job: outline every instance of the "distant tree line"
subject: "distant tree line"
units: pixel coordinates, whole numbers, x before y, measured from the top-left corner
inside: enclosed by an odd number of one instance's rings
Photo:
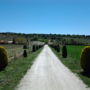
[[[2,39],[7,40],[14,40],[14,41],[19,43],[22,44],[28,41],[26,40],[29,39],[32,41],[42,41],[48,43],[48,41],[57,42],[62,44],[73,45],[90,45],[90,35],[74,35],[66,34],[68,35],[62,34],[31,34],[17,33],[11,33],[9,32],[3,33],[4,32],[0,33],[0,40],[4,40]]]

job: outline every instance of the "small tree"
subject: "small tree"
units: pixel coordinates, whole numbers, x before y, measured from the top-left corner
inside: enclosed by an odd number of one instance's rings
[[[60,46],[58,45],[56,45],[56,51],[59,52],[60,52]]]
[[[64,45],[62,49],[62,56],[63,58],[67,58],[67,49],[65,45]]]
[[[23,55],[25,57],[27,57],[27,52],[28,51],[24,50]]]
[[[12,44],[16,44],[16,41],[14,37],[13,40]]]
[[[36,50],[36,46],[34,44],[32,47],[32,51],[35,52]]]

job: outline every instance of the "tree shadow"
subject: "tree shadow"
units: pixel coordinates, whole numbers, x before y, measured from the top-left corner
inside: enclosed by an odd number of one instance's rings
[[[83,71],[81,72],[80,73],[80,74],[89,78],[90,78],[90,72],[87,72]]]

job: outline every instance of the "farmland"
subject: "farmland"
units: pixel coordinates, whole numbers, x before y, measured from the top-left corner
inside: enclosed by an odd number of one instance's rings
[[[17,85],[19,81],[23,76],[26,72],[28,68],[30,68],[36,56],[40,53],[41,49],[38,50],[38,49],[33,52],[32,51],[34,45],[35,47],[35,48],[39,45],[45,45],[45,43],[51,45],[49,44],[56,45],[57,49],[57,51],[53,50],[58,57],[59,57],[63,64],[64,64],[74,73],[76,73],[90,88],[90,78],[87,77],[82,75],[82,73],[81,75],[82,69],[80,65],[80,55],[82,50],[85,46],[86,45],[90,45],[90,40],[89,42],[90,36],[86,36],[80,35],[82,36],[72,35],[64,35],[48,34],[22,34],[10,33],[4,34],[2,32],[0,40],[1,40],[0,44],[3,40],[3,44],[1,44],[0,45],[1,46],[5,47],[8,53],[9,63],[5,70],[5,71],[0,72],[0,90],[6,90],[7,87],[7,90],[13,90],[13,88]],[[67,45],[67,58],[63,58],[62,55],[62,47],[63,45]],[[27,58],[23,58],[22,55],[24,50],[23,47],[24,45],[28,45],[29,48],[28,49],[27,48],[28,56]],[[11,41],[13,42],[14,39],[14,43],[8,43],[6,42]],[[58,47],[60,44],[60,52],[58,51]],[[11,78],[10,80],[8,79]]]
[[[62,52],[59,53],[57,52],[53,49],[52,49],[57,56],[59,57],[63,64],[65,64],[72,72],[77,74],[83,81],[85,83],[90,87],[90,78],[88,78],[88,77],[81,74],[82,70],[82,69],[80,65],[80,57],[82,50],[85,46],[79,46],[71,45],[67,45],[67,54],[68,52],[67,58],[63,58],[62,56]]]

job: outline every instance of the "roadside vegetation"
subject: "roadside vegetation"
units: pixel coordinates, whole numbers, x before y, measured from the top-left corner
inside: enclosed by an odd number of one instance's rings
[[[77,74],[89,88],[90,86],[90,77],[88,77],[82,74],[83,70],[81,67],[80,62],[80,56],[82,51],[85,46],[82,46],[78,45],[80,46],[72,45],[67,45],[67,58],[63,58],[62,55],[62,51],[58,52],[54,49],[52,47],[53,52],[59,57],[57,58],[61,58],[60,59],[64,65],[66,65],[72,72]],[[62,47],[61,48],[62,50]]]
[[[9,63],[5,70],[0,72],[0,90],[13,90],[17,85],[21,79],[25,74],[29,68],[30,68],[38,54],[41,52],[42,48],[40,49],[35,52],[29,53],[27,58],[26,56],[26,58],[22,56],[23,57],[20,57],[15,60],[13,60],[10,62]]]
[[[80,57],[82,50],[85,46],[89,46],[90,44],[90,35],[71,35],[53,34],[31,34],[13,33],[0,33],[0,46],[4,46],[7,51],[9,60],[9,63],[5,70],[5,71],[0,72],[0,90],[13,90],[13,87],[16,86],[16,85],[20,79],[24,75],[28,68],[32,65],[33,59],[37,56],[40,51],[40,49],[43,45],[48,44],[52,47],[52,49],[57,56],[59,57],[63,64],[64,64],[73,72],[77,74],[84,82],[85,83],[90,87],[90,76],[88,76],[88,77],[82,74],[83,69],[80,64]],[[89,52],[88,54],[84,54],[87,56],[88,55],[89,57]],[[85,66],[84,62],[83,64],[84,64],[85,67],[89,65],[87,65]],[[85,59],[88,60],[90,59]],[[23,58],[22,56],[23,54]],[[84,60],[83,58],[82,60]]]

